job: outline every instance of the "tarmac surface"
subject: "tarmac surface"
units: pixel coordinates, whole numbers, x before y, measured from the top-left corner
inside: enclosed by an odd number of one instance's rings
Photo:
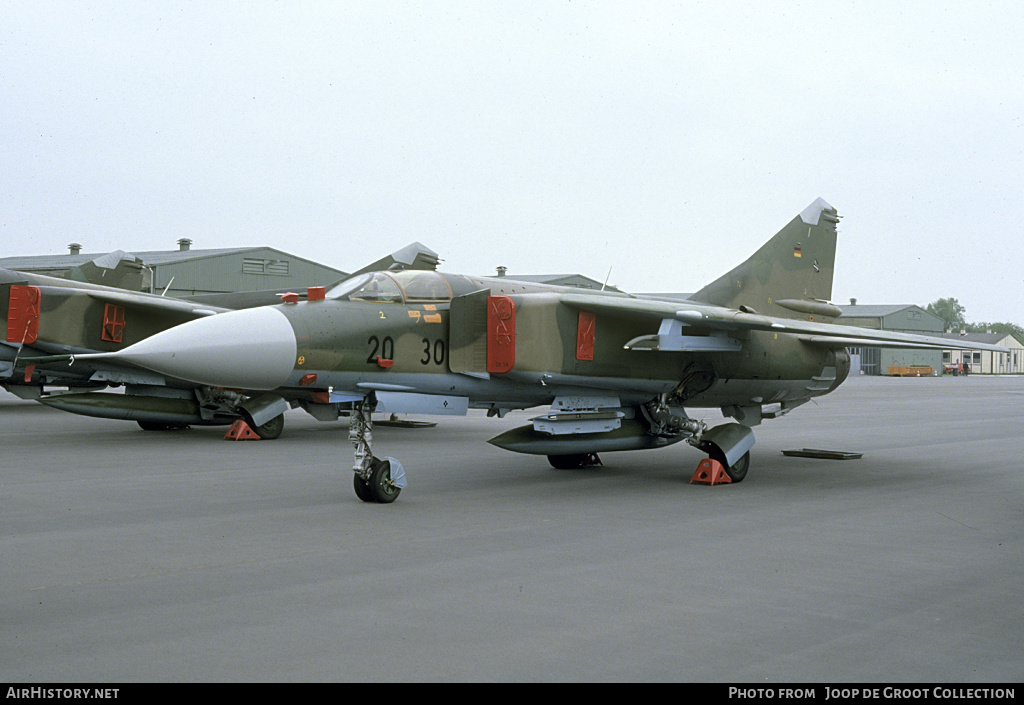
[[[228,442],[223,427],[145,433],[133,423],[76,417],[0,393],[0,682],[376,681],[1020,682],[1024,676],[1024,473],[1021,460],[1024,376],[920,379],[854,378],[836,392],[757,428],[750,472],[742,484],[710,486],[688,483],[702,455],[685,444],[654,451],[604,454],[602,467],[555,471],[540,457],[510,454],[484,442],[534,415],[439,417],[437,428],[375,428],[375,454],[401,459],[410,483],[393,505],[364,504],[353,494],[346,422],[321,424],[299,411],[289,411],[284,435],[274,441]],[[861,460],[786,458],[782,449],[813,448],[863,452]]]

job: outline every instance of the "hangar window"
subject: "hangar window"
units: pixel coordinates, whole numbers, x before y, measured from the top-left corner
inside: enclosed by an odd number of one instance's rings
[[[255,258],[243,258],[243,274],[249,274],[266,275],[289,276],[289,260],[274,260]]]

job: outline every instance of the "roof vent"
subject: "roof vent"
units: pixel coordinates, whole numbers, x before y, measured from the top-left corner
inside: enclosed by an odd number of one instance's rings
[[[191,239],[186,238],[182,238],[177,241],[179,247],[179,251],[189,251],[192,243]]]
[[[68,246],[70,255],[79,255],[82,247],[79,243],[70,243]]]
[[[503,266],[499,266],[495,269],[497,269],[497,275],[500,279],[500,277],[505,277],[507,270],[507,268]]]

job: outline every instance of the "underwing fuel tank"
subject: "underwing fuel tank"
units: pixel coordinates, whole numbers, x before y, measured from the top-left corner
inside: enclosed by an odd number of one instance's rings
[[[647,449],[663,447],[683,440],[683,436],[667,438],[650,434],[642,423],[636,420],[623,420],[619,428],[607,432],[554,435],[537,431],[532,425],[521,426],[503,433],[487,441],[500,448],[514,452],[539,455],[568,455],[588,453]]]
[[[222,425],[232,423],[237,417],[218,415],[206,420],[200,415],[198,402],[187,399],[94,392],[75,394],[60,394],[38,399],[40,403],[64,411],[86,416],[122,420],[130,420],[154,423],[165,423],[199,425]]]

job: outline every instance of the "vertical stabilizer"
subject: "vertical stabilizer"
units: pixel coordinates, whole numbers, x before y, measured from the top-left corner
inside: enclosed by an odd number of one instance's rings
[[[838,217],[835,209],[819,197],[743,263],[694,294],[692,300],[735,309],[743,307],[765,315],[801,319],[832,318],[840,315],[840,309],[829,303],[832,293]]]

